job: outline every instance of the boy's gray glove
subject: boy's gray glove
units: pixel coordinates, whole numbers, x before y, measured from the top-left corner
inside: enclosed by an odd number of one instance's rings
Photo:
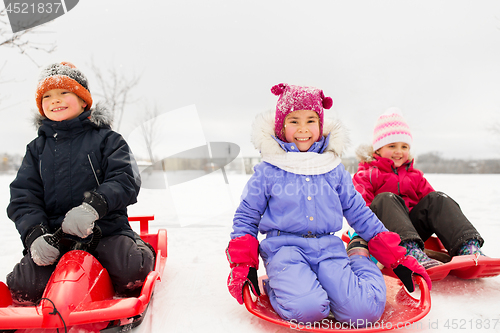
[[[99,218],[99,213],[89,204],[84,202],[79,206],[75,207],[66,213],[65,217],[62,223],[62,231],[67,234],[74,235],[80,238],[85,238],[92,234],[94,226],[94,222]]]
[[[47,239],[53,235],[49,234],[46,234],[41,236],[40,236],[34,240],[30,247],[30,251],[32,260],[39,266],[46,266],[51,265],[55,263],[59,257],[60,253],[58,249],[50,244]]]

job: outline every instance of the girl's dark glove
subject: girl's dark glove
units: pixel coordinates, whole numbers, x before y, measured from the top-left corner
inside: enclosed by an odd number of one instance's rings
[[[226,250],[226,255],[231,267],[231,271],[229,275],[227,283],[229,291],[234,298],[241,304],[243,304],[243,287],[248,282],[254,294],[260,296],[260,290],[258,284],[257,268],[259,264],[258,251],[259,242],[256,238],[250,235],[246,235],[231,240]]]

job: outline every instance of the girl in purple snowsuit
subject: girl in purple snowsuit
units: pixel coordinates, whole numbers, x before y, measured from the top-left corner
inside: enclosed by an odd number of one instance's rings
[[[406,251],[398,246],[400,240],[398,235],[388,231],[366,205],[361,195],[355,190],[350,175],[341,163],[340,157],[348,141],[345,131],[340,123],[323,119],[323,108],[329,109],[333,103],[332,98],[324,96],[321,89],[280,84],[270,89],[274,94],[280,96],[275,111],[258,115],[253,125],[252,141],[262,154],[263,162],[255,166],[255,172],[245,187],[241,202],[235,213],[231,238],[226,252],[231,268],[228,283],[229,292],[242,304],[242,287],[248,282],[256,295],[260,293],[257,280],[258,254],[262,256],[268,278],[263,285],[275,311],[284,319],[305,322],[319,321],[328,316],[331,310],[337,321],[346,322],[366,323],[378,320],[384,311],[386,296],[386,286],[380,270],[369,258],[369,253],[394,270],[409,289],[413,288],[411,277],[412,271],[423,275],[430,287],[430,280],[424,270],[413,257],[405,257]],[[353,238],[346,249],[341,239],[333,234],[342,229],[344,217],[359,236]],[[259,231],[267,237],[259,244],[257,237]]]

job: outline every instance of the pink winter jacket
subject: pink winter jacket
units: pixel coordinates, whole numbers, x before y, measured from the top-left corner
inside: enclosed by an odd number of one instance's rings
[[[389,159],[380,157],[379,155],[373,154],[373,159],[364,160],[359,163],[358,170],[353,177],[353,182],[357,191],[361,194],[369,207],[376,195],[385,192],[391,192],[402,197],[410,211],[421,199],[434,190],[425,178],[420,170],[413,168],[413,159],[396,169],[395,169],[393,161]]]

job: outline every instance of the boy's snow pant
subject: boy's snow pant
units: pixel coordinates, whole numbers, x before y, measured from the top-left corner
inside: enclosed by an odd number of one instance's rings
[[[103,237],[100,241],[95,251],[94,255],[108,272],[115,289],[118,294],[124,294],[141,286],[149,272],[154,269],[154,254],[151,248],[137,236],[135,241],[128,236],[120,235]],[[34,303],[41,298],[46,285],[56,265],[41,266],[36,265],[32,259],[29,251],[7,276],[7,284],[15,301],[22,302]]]
[[[424,248],[424,242],[435,233],[441,241],[451,256],[455,255],[463,243],[471,239],[475,239],[479,240],[481,247],[484,241],[479,233],[464,215],[459,206],[452,198],[441,192],[429,192],[410,212],[402,198],[394,193],[387,192],[378,194],[370,205],[371,209],[383,223],[388,230],[395,232],[399,234],[402,242],[412,240],[417,242],[422,249]]]
[[[354,256],[350,260],[345,251],[345,247],[341,240],[333,234],[317,238],[305,238],[294,235],[281,235],[267,238],[261,242],[260,252],[265,264],[268,280],[264,285],[274,310],[284,319],[302,323],[319,321],[328,316],[331,310],[337,321],[352,323],[361,327],[380,318],[384,310],[386,298],[386,288],[384,280],[379,268],[369,258],[362,256]]]

